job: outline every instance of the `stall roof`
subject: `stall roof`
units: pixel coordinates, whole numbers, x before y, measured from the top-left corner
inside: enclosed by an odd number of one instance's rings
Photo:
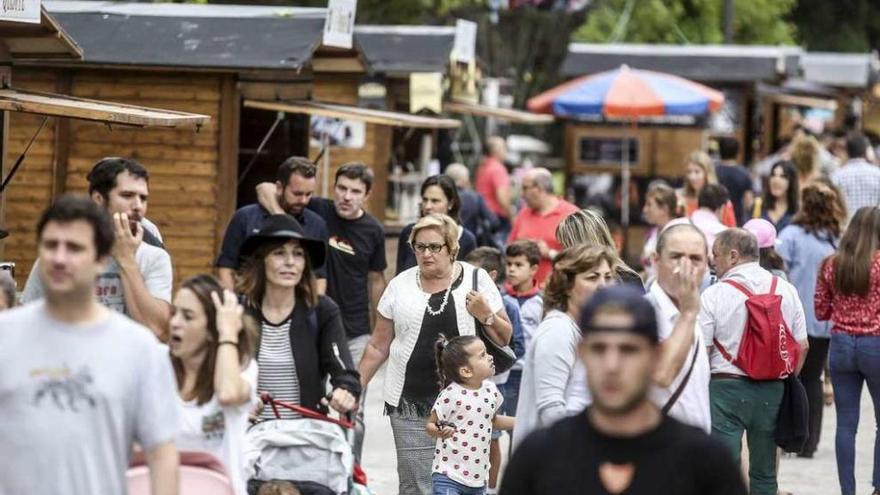
[[[13,60],[34,59],[79,59],[82,54],[81,50],[71,38],[47,12],[45,7],[41,7],[41,16],[40,23],[29,24],[17,22],[0,21],[0,46],[4,44]]]
[[[43,2],[50,13],[83,49],[83,62],[89,64],[160,66],[230,69],[299,69],[305,65],[321,42],[325,9],[314,8],[162,3],[119,3],[113,2],[48,0]]]
[[[42,115],[89,120],[112,124],[117,124],[133,126],[174,127],[187,125],[200,126],[209,120],[210,116],[182,112],[79,98],[55,94],[21,90],[12,88],[0,89],[0,110],[33,113]]]
[[[368,25],[370,26],[355,26],[355,36],[362,49],[371,69],[375,72],[393,75],[400,75],[418,72],[445,72],[453,45],[456,28],[449,26],[388,26]]]
[[[864,54],[830,53],[826,52],[807,52],[801,58],[801,66],[804,78],[808,81],[833,86],[842,87],[865,88],[872,84],[880,79],[880,62],[876,53]]]
[[[359,121],[370,123],[397,127],[420,128],[456,128],[460,126],[460,121],[453,119],[441,118],[397,112],[369,109],[352,106],[306,101],[282,102],[272,101],[244,100],[245,107],[274,111],[312,115]]]
[[[572,77],[614,69],[626,64],[635,68],[665,72],[701,82],[751,82],[765,80],[769,81],[796,75],[798,70],[798,59],[802,51],[799,47],[776,46],[627,44],[629,43],[609,44],[571,43],[561,70],[563,76]]]

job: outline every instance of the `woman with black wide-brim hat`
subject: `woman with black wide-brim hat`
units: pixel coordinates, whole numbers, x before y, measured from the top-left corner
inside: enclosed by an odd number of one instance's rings
[[[239,252],[244,260],[236,290],[245,296],[247,308],[260,323],[257,357],[259,369],[257,391],[271,393],[275,399],[323,411],[327,405],[342,413],[355,409],[361,389],[358,374],[349,354],[339,308],[331,299],[318,293],[314,269],[324,264],[326,247],[323,241],[306,237],[301,226],[293,217],[286,215],[271,215],[259,232],[247,238]],[[324,379],[329,375],[333,390],[328,401],[324,401]],[[274,415],[270,408],[263,408],[263,419],[272,419]],[[283,418],[297,417],[295,413],[278,408]]]

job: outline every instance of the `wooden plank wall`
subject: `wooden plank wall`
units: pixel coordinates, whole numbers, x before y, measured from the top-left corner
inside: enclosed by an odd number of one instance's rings
[[[218,186],[219,139],[222,75],[153,73],[92,69],[72,72],[71,94],[75,96],[207,114],[213,119],[198,132],[191,128],[176,129],[110,128],[102,124],[75,120],[70,121],[70,138],[64,183],[66,191],[85,193],[87,189],[86,175],[96,161],[107,156],[122,156],[134,158],[144,164],[150,172],[150,197],[147,217],[159,226],[174,264],[175,284],[196,273],[211,273],[218,237],[218,205],[223,203]],[[53,134],[44,129],[40,144],[25,165],[26,173],[13,184],[7,205],[16,235],[7,240],[7,257],[19,264],[18,280],[24,282],[34,257],[34,236],[25,229],[32,229],[41,211],[49,202],[52,179],[51,164],[56,149],[52,145]],[[16,85],[28,89],[52,90],[54,72],[40,69],[16,69],[15,77]],[[39,119],[29,116],[16,116],[11,124],[11,153],[22,145],[23,136],[29,136]]]
[[[353,161],[360,161],[372,168],[375,177],[373,186],[365,209],[380,220],[384,221],[387,190],[388,165],[390,157],[392,133],[390,127],[374,124],[367,124],[364,149],[353,149],[333,147],[330,153],[329,194],[332,198],[332,186],[336,170],[343,164]],[[326,74],[316,73],[313,97],[316,101],[349,105],[357,105],[357,93],[360,75],[336,74]],[[310,151],[310,157],[316,157],[320,149],[312,147]],[[322,178],[318,176],[319,192]]]
[[[50,202],[52,197],[53,169],[55,158],[55,132],[54,119],[50,117],[5,193],[5,224],[11,235],[4,240],[4,260],[16,262],[16,278],[20,289],[24,287],[24,283],[32,267],[36,254],[35,226],[42,211]],[[7,166],[6,175],[44,119],[40,116],[13,112],[9,112],[8,146],[5,159]],[[59,78],[55,72],[33,72],[18,68],[13,71],[13,82],[17,87],[40,91],[54,92]]]

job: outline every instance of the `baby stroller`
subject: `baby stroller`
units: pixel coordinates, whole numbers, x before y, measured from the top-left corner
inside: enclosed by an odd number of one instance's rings
[[[228,495],[235,495],[232,485],[226,474],[222,462],[212,455],[206,452],[194,451],[181,451],[180,456],[180,495],[199,495],[203,494]],[[143,453],[138,452],[133,458],[126,475],[128,491],[128,495],[147,495],[151,494],[149,472]]]
[[[336,419],[311,409],[274,400],[270,394],[265,393],[260,396],[266,407],[271,407],[276,419],[259,422],[250,427],[247,433],[247,446],[244,454],[245,474],[248,480],[248,494],[255,495],[263,483],[273,480],[284,480],[292,482],[303,495],[366,495],[371,493],[366,486],[366,477],[360,467],[355,464],[352,448],[354,437],[354,426],[350,419]],[[296,419],[280,419],[279,406],[291,410],[303,416]]]

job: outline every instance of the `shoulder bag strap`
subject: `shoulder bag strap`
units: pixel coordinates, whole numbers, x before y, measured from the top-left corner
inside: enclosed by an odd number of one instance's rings
[[[741,292],[746,295],[747,298],[751,298],[754,294],[746,288],[746,287],[739,283],[730,279],[726,279],[721,281],[735,288]]]
[[[675,391],[663,407],[662,412],[664,415],[668,413],[670,409],[674,406],[685,388],[694,369],[699,350],[699,343],[695,342],[693,355],[690,361],[690,366],[686,374]]]

